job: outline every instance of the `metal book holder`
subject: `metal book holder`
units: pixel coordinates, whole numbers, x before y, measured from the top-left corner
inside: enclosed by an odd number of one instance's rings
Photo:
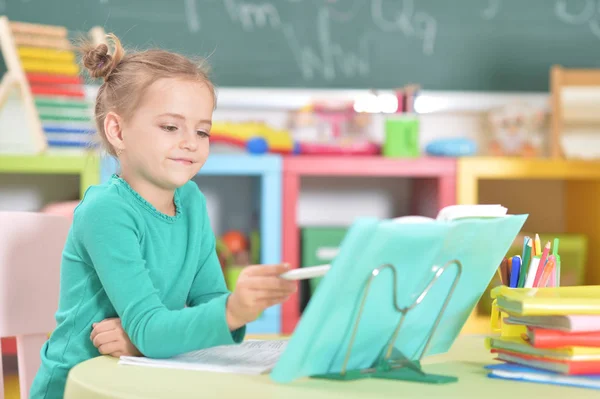
[[[437,384],[454,382],[459,381],[457,377],[451,376],[428,374],[424,372],[421,366],[421,360],[428,350],[430,343],[450,300],[462,273],[462,264],[457,260],[452,260],[437,270],[433,278],[413,303],[406,307],[402,308],[398,306],[397,297],[397,270],[392,264],[385,264],[374,269],[368,279],[366,285],[343,364],[340,372],[312,376],[312,378],[339,380],[352,380],[368,378],[388,379]],[[382,353],[379,358],[371,368],[352,370],[346,370],[362,314],[372,281],[383,271],[388,268],[392,270],[393,280],[393,304],[397,312],[401,314],[400,319],[388,342],[387,347]],[[451,265],[456,265],[457,273],[449,291],[434,323],[426,338],[425,346],[417,360],[411,360],[398,350],[394,350],[394,343],[403,325],[407,314],[421,303],[436,282]]]

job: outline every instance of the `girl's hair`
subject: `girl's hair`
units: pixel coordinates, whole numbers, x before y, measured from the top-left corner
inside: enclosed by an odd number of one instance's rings
[[[108,112],[114,112],[126,119],[130,117],[138,105],[145,91],[152,83],[161,78],[177,78],[201,82],[207,85],[212,94],[214,104],[216,105],[216,95],[214,86],[209,77],[209,69],[203,58],[196,62],[180,54],[158,49],[126,53],[119,40],[113,33],[106,36],[113,45],[113,51],[110,55],[108,44],[99,44],[95,46],[89,42],[84,42],[78,47],[81,53],[83,66],[87,69],[90,76],[94,78],[103,78],[103,82],[98,91],[95,104],[95,119],[99,136],[109,154],[117,156],[116,152],[107,139],[104,129],[104,121]]]

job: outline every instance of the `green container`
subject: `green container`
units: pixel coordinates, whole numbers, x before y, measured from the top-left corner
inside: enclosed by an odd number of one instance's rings
[[[407,158],[411,158],[420,156],[419,143],[419,119],[414,116],[396,116],[394,117],[387,117],[385,123],[385,138],[382,147],[382,155],[386,157]]]
[[[543,247],[549,241],[554,246],[554,238],[559,238],[559,249],[558,253],[561,261],[561,267],[560,286],[575,286],[584,284],[588,242],[587,236],[580,234],[558,234],[546,233],[540,234],[540,242]],[[478,313],[489,315],[491,311],[491,304],[490,291],[495,287],[502,283],[496,273],[493,279],[478,304]],[[507,253],[507,257],[511,257],[517,255],[522,255],[524,236],[535,237],[535,233],[526,233],[522,232],[515,241]]]
[[[240,274],[244,268],[244,266],[229,266],[225,268],[225,279],[227,288],[231,291],[235,291],[236,284]]]
[[[313,266],[330,263],[337,254],[339,247],[345,236],[347,231],[347,227],[308,227],[303,229],[301,234],[302,244],[302,252],[301,267]],[[316,278],[309,281],[310,289],[310,294],[313,294],[322,278]]]

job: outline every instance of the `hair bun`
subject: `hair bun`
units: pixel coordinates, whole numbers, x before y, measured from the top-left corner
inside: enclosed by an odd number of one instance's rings
[[[103,43],[99,44],[95,47],[91,44],[87,44],[82,47],[82,51],[83,55],[82,59],[83,65],[88,71],[93,78],[103,78],[106,80],[122,59],[124,55],[124,50],[118,38],[114,34],[110,34],[106,37],[112,40],[114,47],[113,55],[109,54],[109,48],[107,44]]]

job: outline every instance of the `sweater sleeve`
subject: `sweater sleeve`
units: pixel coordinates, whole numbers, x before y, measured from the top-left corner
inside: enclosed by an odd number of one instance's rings
[[[216,251],[216,239],[211,227],[205,199],[202,194],[202,210],[201,215],[202,219],[201,223],[202,229],[201,233],[200,256],[198,264],[198,269],[194,278],[188,297],[188,305],[193,307],[200,306],[217,298],[223,296],[227,296],[231,293],[227,288],[219,260]],[[242,341],[245,335],[246,327],[242,327],[232,332],[233,340],[238,343]]]
[[[174,310],[169,309],[163,304],[151,279],[141,252],[139,223],[134,212],[121,203],[106,201],[91,206],[74,220],[73,226],[78,229],[73,232],[79,237],[82,248],[94,268],[107,295],[120,318],[123,327],[134,345],[147,357],[163,358],[209,347],[235,343],[227,325],[225,309],[228,295],[217,296],[197,306]]]

